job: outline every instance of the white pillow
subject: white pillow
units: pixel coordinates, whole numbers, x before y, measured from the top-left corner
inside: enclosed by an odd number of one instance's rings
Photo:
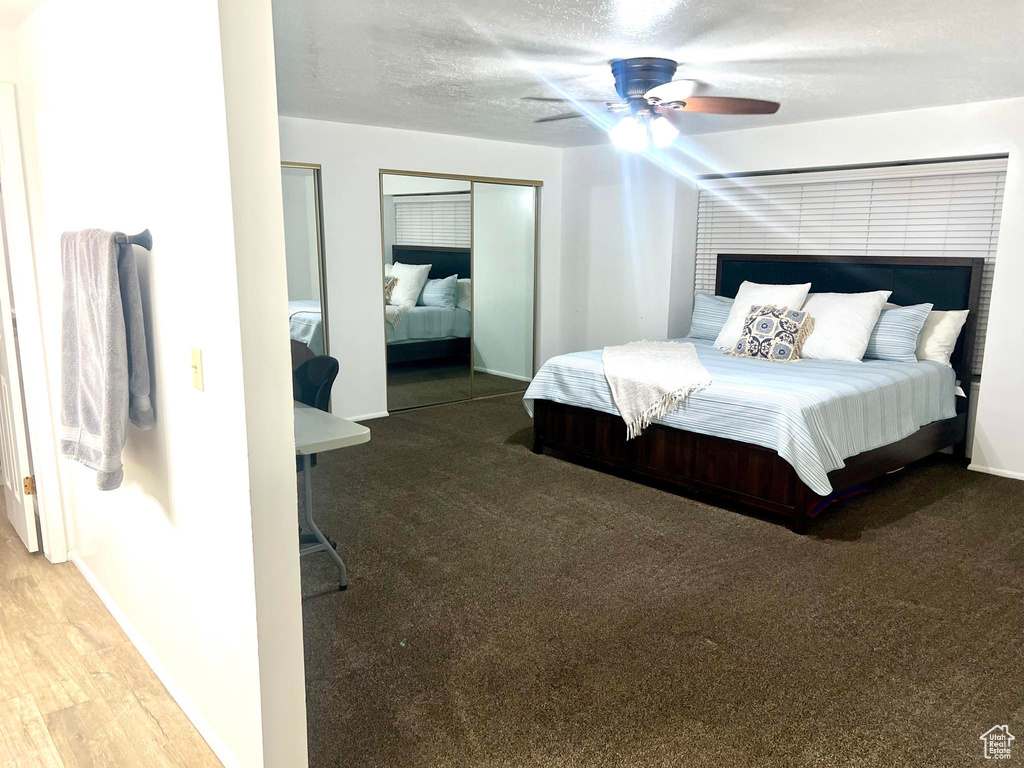
[[[393,264],[389,262],[390,263],[385,263],[384,268],[384,276],[386,277],[391,276]]]
[[[397,281],[388,304],[408,308],[415,305],[422,290],[426,283],[431,265],[409,265],[396,262],[392,265],[391,275],[396,277]]]
[[[458,288],[456,307],[471,311],[472,306],[471,302],[472,296],[472,282],[470,278],[459,278],[457,282]]]
[[[969,311],[964,309],[959,311],[930,311],[918,338],[916,353],[918,360],[931,360],[950,366],[950,358],[954,349],[962,327],[966,321]]]
[[[814,328],[802,347],[801,357],[807,359],[861,361],[867,348],[873,330],[891,291],[873,291],[861,293],[819,293],[809,295],[801,308],[814,319]]]
[[[742,333],[744,321],[752,305],[772,305],[794,309],[800,309],[811,287],[810,283],[787,285],[760,284],[744,281],[740,287],[728,316],[713,344],[716,348],[730,350],[736,345]]]

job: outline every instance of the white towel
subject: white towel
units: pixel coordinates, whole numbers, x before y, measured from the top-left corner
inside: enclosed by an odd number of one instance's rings
[[[120,456],[126,440],[128,420],[145,430],[156,423],[150,399],[150,380],[140,288],[133,247],[116,243],[117,233],[89,230],[62,235],[63,299],[61,454],[97,470],[97,486],[101,491],[119,488],[124,474]]]
[[[699,359],[693,344],[688,342],[660,341],[643,341],[605,347],[602,356],[605,375],[610,387],[614,402],[627,427],[627,439],[634,439],[655,420],[669,413],[691,392],[704,389],[711,384],[710,375]]]

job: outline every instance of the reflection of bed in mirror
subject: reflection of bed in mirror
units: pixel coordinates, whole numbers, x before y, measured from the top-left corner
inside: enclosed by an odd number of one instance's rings
[[[460,307],[450,308],[419,305],[402,309],[394,325],[389,322],[385,323],[388,369],[402,364],[435,360],[469,361],[472,323],[470,311]],[[393,245],[392,250],[392,262],[416,265],[431,264],[427,279],[442,279],[456,274],[461,279],[470,278],[470,249],[463,248]]]
[[[315,300],[294,300],[289,302],[289,311],[290,333],[292,340],[304,344],[314,356],[325,354],[323,323],[320,302]]]
[[[282,193],[285,239],[286,273],[288,296],[288,314],[293,370],[306,360],[314,356],[329,354],[329,327],[325,289],[326,274],[323,255],[322,212],[320,186],[320,169],[318,165],[298,163],[282,163]]]

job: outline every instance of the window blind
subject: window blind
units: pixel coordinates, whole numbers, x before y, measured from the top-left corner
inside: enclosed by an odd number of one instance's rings
[[[714,292],[717,254],[724,253],[759,253],[885,256],[896,255],[941,257],[982,256],[985,260],[972,371],[981,372],[1005,181],[1006,158],[956,162],[703,180],[699,182],[695,290]]]
[[[469,248],[471,241],[471,215],[469,195],[430,195],[422,196],[395,197],[396,225],[396,243],[400,245],[413,245]]]

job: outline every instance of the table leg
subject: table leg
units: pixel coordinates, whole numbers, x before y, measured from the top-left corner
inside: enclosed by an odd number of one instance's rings
[[[340,579],[339,590],[347,590],[348,583],[346,566],[342,558],[330,544],[325,536],[313,520],[312,511],[311,464],[310,456],[302,455],[302,462],[303,468],[301,474],[302,480],[303,500],[302,521],[307,530],[312,533],[319,543],[313,547],[300,551],[300,554],[309,554],[316,551],[326,551],[334,560],[338,568]]]

